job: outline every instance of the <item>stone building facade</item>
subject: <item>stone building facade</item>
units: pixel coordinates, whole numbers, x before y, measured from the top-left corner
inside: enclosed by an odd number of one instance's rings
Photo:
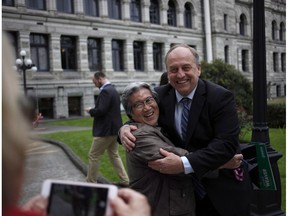
[[[161,74],[165,71],[164,58],[165,54],[173,44],[186,43],[197,49],[202,60],[211,61],[220,57],[226,62],[233,65],[251,81],[253,80],[252,66],[253,47],[252,43],[253,37],[253,0],[220,0],[214,1],[200,0],[89,0],[2,0],[2,28],[7,32],[15,51],[15,59],[19,57],[20,50],[25,50],[28,56],[37,67],[38,71],[26,70],[27,94],[37,96],[37,105],[40,112],[47,118],[67,118],[75,116],[85,116],[84,107],[93,106],[95,97],[100,93],[93,85],[91,79],[95,71],[102,70],[116,87],[120,94],[128,83],[135,81],[145,81],[153,85],[158,85]],[[266,25],[267,87],[269,97],[284,97],[286,90],[286,0],[265,0]],[[19,71],[20,84],[22,85],[22,72]]]

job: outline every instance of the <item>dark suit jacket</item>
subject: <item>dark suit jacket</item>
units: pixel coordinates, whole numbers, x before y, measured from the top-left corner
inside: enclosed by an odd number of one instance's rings
[[[130,183],[130,187],[142,193],[147,197],[152,209],[152,216],[167,216],[172,215],[191,216],[195,216],[195,205],[194,188],[191,176],[182,174],[183,175],[171,175],[163,174],[148,167],[148,161],[163,158],[159,151],[160,147],[166,150],[182,156],[189,152],[181,148],[177,148],[171,143],[169,139],[162,134],[159,127],[153,127],[146,124],[134,123],[138,129],[132,132],[136,139],[135,145],[136,145],[134,150],[126,153],[126,162]]]
[[[175,128],[175,122],[174,118],[176,99],[174,88],[169,84],[155,89],[159,95],[159,106],[160,110],[159,125],[164,128],[174,145],[182,147],[191,152],[187,157],[195,172],[196,176],[200,179],[206,190],[212,202],[221,215],[226,216],[239,215],[237,212],[242,212],[240,215],[245,216],[246,209],[249,208],[249,199],[251,196],[251,185],[248,173],[245,167],[244,180],[241,182],[236,179],[232,170],[222,169],[218,171],[218,177],[213,179],[209,178],[202,178],[209,172],[216,169],[231,159],[235,154],[240,152],[239,141],[238,143],[239,126],[235,103],[233,94],[229,91],[218,85],[200,79],[191,106],[188,125],[187,139],[184,146],[181,146],[181,139]]]
[[[93,126],[93,136],[96,137],[102,137],[116,135],[118,134],[118,131],[122,125],[120,106],[120,97],[118,93],[114,87],[110,84],[107,84],[101,91],[95,102],[95,107],[89,111],[91,117],[94,117]]]

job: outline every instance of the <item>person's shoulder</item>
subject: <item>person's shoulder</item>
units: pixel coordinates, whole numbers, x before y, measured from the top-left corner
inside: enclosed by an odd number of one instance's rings
[[[155,86],[155,90],[160,97],[162,97],[164,95],[169,95],[169,93],[174,92],[174,88],[171,86],[172,85],[168,83],[168,84],[156,87]]]
[[[156,130],[156,128],[150,125],[143,123],[134,123],[136,122],[132,123],[131,124],[136,126],[137,128],[137,130],[131,132],[135,135],[142,133],[142,134],[145,133],[150,133]]]
[[[220,85],[207,80],[200,80],[199,85],[199,91],[200,95],[207,95],[204,97],[206,97],[211,101],[224,100],[224,98],[233,98],[234,96],[233,92]]]
[[[199,84],[200,83],[203,82],[204,86],[205,85],[207,90],[213,92],[229,92],[231,91],[226,88],[220,85],[215,83],[208,80],[200,80]]]

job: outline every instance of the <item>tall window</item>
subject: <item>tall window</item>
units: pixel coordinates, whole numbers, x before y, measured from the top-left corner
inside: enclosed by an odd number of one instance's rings
[[[131,0],[130,5],[130,10],[131,20],[136,22],[140,22],[142,21],[141,16],[141,1],[139,0]]]
[[[273,68],[274,72],[278,72],[278,53],[277,52],[273,52]]]
[[[97,0],[85,0],[84,3],[84,9],[85,15],[98,17],[99,15],[99,1]]]
[[[74,8],[73,1],[75,0],[57,0],[57,10],[58,12],[69,13],[74,13]]]
[[[177,25],[176,12],[176,8],[174,2],[171,0],[169,0],[168,5],[169,8],[168,9],[167,14],[168,18],[167,16],[168,20],[168,25],[172,26],[176,26]]]
[[[82,111],[81,104],[81,99],[83,99],[79,96],[72,96],[68,97],[68,109],[69,117],[77,116],[81,116],[81,109]]]
[[[30,45],[32,62],[36,65],[37,69],[37,71],[48,71],[49,69],[49,52],[48,39],[47,35],[41,34],[30,34]]]
[[[281,53],[281,70],[282,72],[286,72],[286,53]]]
[[[191,4],[187,3],[185,4],[184,19],[184,26],[187,28],[192,28],[192,13]]]
[[[14,0],[2,0],[2,5],[5,6],[15,6],[15,4]]]
[[[102,52],[101,45],[101,40],[99,39],[92,38],[88,38],[88,55],[89,69],[92,71],[99,71],[102,69],[102,65],[101,50]]]
[[[108,0],[108,10],[109,18],[115,19],[119,19],[120,20],[122,16],[121,13],[121,0]]]
[[[248,50],[242,50],[241,54],[242,58],[242,71],[247,72],[248,72],[248,63],[249,59],[248,58]]]
[[[281,85],[276,85],[276,95],[277,97],[281,97]]]
[[[285,39],[285,25],[282,21],[280,24],[279,37],[280,41],[284,41]]]
[[[15,59],[20,57],[19,54],[18,50],[19,46],[18,48],[17,36],[17,32],[12,31],[8,31],[6,32],[7,36],[7,37],[9,41],[12,46],[13,56]]]
[[[65,36],[61,36],[61,57],[62,69],[68,71],[75,71],[77,68],[77,56],[76,43],[76,39],[75,37]]]
[[[229,62],[229,47],[227,44],[224,48],[225,62],[226,63],[228,64]]]
[[[239,31],[240,35],[241,35],[245,36],[246,34],[246,26],[247,20],[245,15],[243,14],[240,15]]]
[[[43,115],[45,119],[52,119],[54,116],[54,108],[55,110],[54,98],[39,98],[38,101],[38,106],[39,106],[38,108],[40,113],[42,113],[42,117]]]
[[[156,24],[160,24],[160,20],[159,5],[158,0],[150,0],[150,6],[149,10],[150,14],[150,23]]]
[[[277,24],[275,20],[273,21],[272,22],[272,33],[271,31],[272,35],[272,40],[276,40],[277,38]]]
[[[46,10],[46,1],[42,0],[26,0],[26,4],[27,8],[38,10]]]
[[[228,22],[227,18],[227,14],[224,14],[224,18],[223,16],[224,22],[224,30],[227,31],[227,20]]]
[[[162,71],[163,67],[162,69],[162,44],[160,43],[153,43],[153,62],[154,70],[161,71]]]
[[[124,71],[124,60],[123,56],[124,52],[123,50],[124,44],[123,46],[123,41],[119,40],[112,40],[112,57],[113,67],[114,71]]]
[[[144,46],[143,42],[135,41],[134,41],[133,45],[134,61],[134,69],[137,71],[144,71]]]

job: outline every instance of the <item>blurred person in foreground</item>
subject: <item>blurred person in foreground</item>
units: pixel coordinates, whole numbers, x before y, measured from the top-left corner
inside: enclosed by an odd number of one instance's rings
[[[31,128],[31,124],[24,115],[23,110],[21,106],[20,97],[23,97],[20,92],[16,72],[12,70],[12,59],[11,48],[4,32],[2,38],[2,48],[5,54],[6,55],[2,55],[2,216],[46,216],[47,199],[39,195],[32,198],[25,204],[23,206],[19,206],[18,204],[21,193],[24,180],[25,170],[25,154],[26,148],[30,142],[29,137],[29,131]],[[114,212],[111,216],[129,216],[133,215],[142,216],[150,216],[150,207],[148,204],[146,197],[139,193],[130,189],[120,189],[118,192],[118,196],[111,200],[111,206]]]
[[[27,215],[28,216],[45,215],[46,209],[47,201],[44,197],[38,196],[34,197],[30,200],[22,207],[18,206],[18,201],[20,197],[23,181],[24,183],[25,155],[25,151],[30,141],[29,138],[29,130],[31,127],[27,119],[23,114],[23,110],[21,108],[20,97],[25,97],[20,94],[19,87],[17,80],[16,72],[12,70],[12,58],[11,49],[5,34],[3,34],[2,41],[3,48],[2,63],[2,139],[2,192],[3,190],[2,199],[3,216]]]

